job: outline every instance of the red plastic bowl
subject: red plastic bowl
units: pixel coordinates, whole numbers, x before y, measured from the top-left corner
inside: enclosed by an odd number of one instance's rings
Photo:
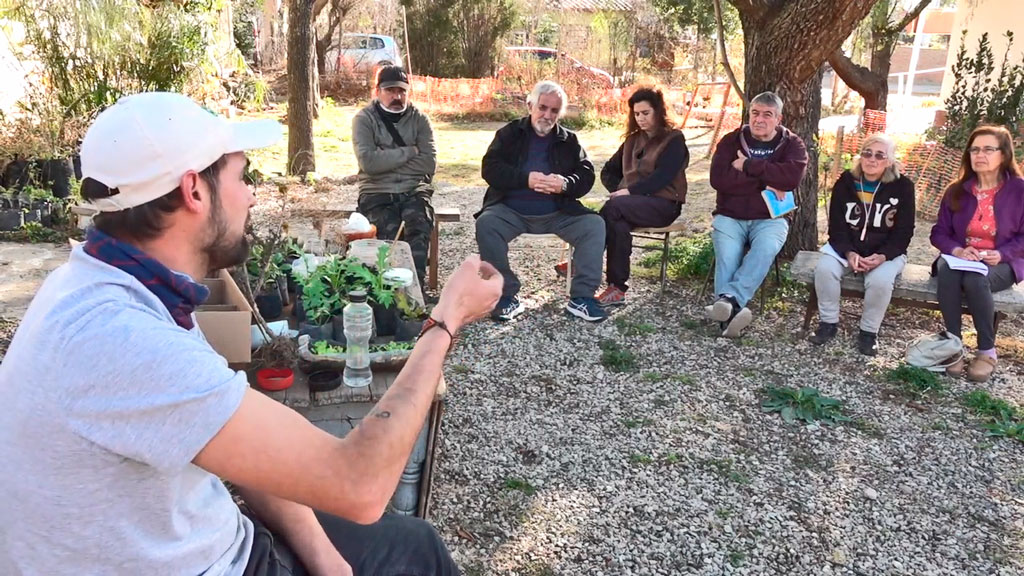
[[[269,391],[278,391],[287,389],[292,386],[294,379],[294,375],[293,370],[285,368],[268,368],[257,371],[257,383],[263,389]]]

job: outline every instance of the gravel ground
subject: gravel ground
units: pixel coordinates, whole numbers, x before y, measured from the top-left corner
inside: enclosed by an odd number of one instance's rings
[[[1024,443],[986,437],[958,400],[972,385],[949,380],[950,392],[940,398],[910,399],[885,381],[883,371],[897,365],[907,341],[939,325],[936,313],[892,309],[883,328],[881,356],[867,361],[852,350],[859,304],[844,303],[843,331],[839,341],[824,349],[810,348],[799,331],[805,294],[769,300],[768,311],[755,310],[755,324],[739,342],[720,339],[703,319],[698,282],[674,283],[662,299],[652,278],[636,278],[628,306],[615,312],[612,320],[595,326],[563,316],[564,287],[551,268],[560,256],[559,244],[523,238],[515,243],[510,257],[522,280],[528,312],[511,324],[482,323],[469,327],[445,369],[450,391],[439,444],[432,517],[466,575],[784,574],[789,575],[1007,575],[1024,573]],[[770,385],[813,386],[846,402],[858,425],[817,428],[787,425],[777,415],[761,413],[759,388]],[[445,187],[442,182],[435,203],[461,206],[464,222],[442,226],[442,281],[475,246],[471,214],[478,209],[483,190]],[[687,216],[696,231],[706,229],[713,201],[704,162],[695,162]],[[1024,405],[1021,363],[1005,356],[995,379],[982,387],[994,395]],[[298,194],[300,206],[323,207],[355,202],[354,188],[327,184]],[[615,340],[637,356],[637,370],[623,373],[609,372],[600,362],[599,340]],[[0,355],[22,310],[9,309],[0,323]],[[927,263],[927,223],[921,224],[911,260]],[[1002,324],[1000,334],[1024,341],[1024,320],[1014,319]],[[630,335],[630,327],[654,328],[654,332]],[[266,218],[270,210],[264,203],[257,217]]]
[[[481,323],[469,328],[445,370],[450,392],[439,446],[432,517],[466,575],[639,574],[1024,575],[1024,443],[988,438],[958,400],[972,385],[949,380],[950,392],[941,398],[911,399],[884,380],[884,371],[898,364],[907,341],[940,325],[936,313],[893,309],[883,329],[881,356],[868,361],[853,350],[859,304],[844,303],[844,330],[839,341],[822,350],[810,347],[800,330],[805,295],[769,301],[768,312],[756,311],[753,329],[738,342],[719,338],[703,317],[698,282],[674,283],[661,299],[654,278],[636,278],[630,304],[597,326],[563,316],[564,287],[551,268],[561,255],[559,245],[523,238],[514,244],[510,260],[522,279],[527,312],[512,324]],[[857,425],[819,428],[786,425],[778,415],[761,413],[759,389],[766,385],[813,386],[846,402]],[[477,210],[484,190],[442,187],[434,203],[461,206],[464,222],[442,226],[442,280],[475,246],[471,214]],[[1024,406],[1020,364],[1004,361],[997,376],[984,389]],[[714,199],[705,178],[695,177],[686,213],[696,229],[706,229]],[[600,362],[599,340],[614,340],[637,355],[637,370],[624,373],[609,372]],[[343,186],[331,192],[310,195],[300,204],[322,206],[354,203],[355,190]],[[921,223],[912,252],[913,260],[927,263],[927,223]],[[1024,321],[1013,320],[1002,325],[1000,333],[1021,337]],[[652,334],[626,335],[638,323],[656,327]]]

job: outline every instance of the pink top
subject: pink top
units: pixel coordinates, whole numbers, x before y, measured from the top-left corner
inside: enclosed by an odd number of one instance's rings
[[[973,193],[979,202],[974,216],[967,227],[966,234],[967,245],[980,250],[995,250],[996,224],[994,209],[994,198],[1003,185],[1001,184],[989,190],[982,190],[975,187]]]

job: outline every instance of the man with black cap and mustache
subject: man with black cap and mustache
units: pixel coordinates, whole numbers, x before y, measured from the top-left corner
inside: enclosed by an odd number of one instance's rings
[[[436,148],[430,120],[409,102],[408,92],[410,87],[406,72],[400,66],[385,66],[378,73],[377,98],[356,114],[353,120],[352,141],[359,168],[358,177],[359,191],[358,210],[377,227],[377,238],[389,240],[395,239],[401,224],[405,223],[402,239],[409,243],[421,285],[424,281],[430,235],[433,227],[434,211],[430,201],[433,193],[432,179],[436,170]]]

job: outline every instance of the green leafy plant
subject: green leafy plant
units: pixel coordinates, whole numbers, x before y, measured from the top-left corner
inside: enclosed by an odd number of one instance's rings
[[[645,335],[654,333],[658,330],[654,325],[646,322],[638,322],[624,316],[618,316],[614,321],[616,326],[624,335],[629,336]]]
[[[21,226],[21,230],[25,232],[30,242],[34,243],[45,242],[49,237],[49,230],[38,221],[34,221],[32,222],[26,222]]]
[[[321,340],[322,341],[317,341],[313,344],[312,349],[313,353],[317,355],[342,354],[346,353],[346,348],[332,345],[325,341]]]
[[[653,458],[647,454],[639,453],[632,453],[629,458],[629,462],[635,464],[640,464],[644,465],[649,464],[653,462]]]
[[[965,44],[966,31],[964,31],[952,70],[954,81],[953,87],[946,101],[947,119],[942,131],[944,145],[956,149],[961,149],[965,146],[970,133],[977,126],[984,123],[1001,124],[1013,131],[1024,122],[1024,62],[1013,64],[1011,58],[1014,36],[1010,30],[1006,32],[1007,46],[997,75],[995,58],[987,33],[981,34],[975,54],[968,54]]]
[[[1021,418],[1020,410],[1004,400],[991,396],[987,391],[977,389],[967,393],[964,397],[964,405],[968,408],[976,415],[980,417],[1002,420],[1013,420]]]
[[[635,429],[641,427],[647,426],[653,424],[653,420],[645,417],[646,418],[627,419],[623,421],[623,425],[628,429]]]
[[[403,342],[394,341],[386,343],[371,345],[368,351],[372,353],[393,352],[411,350],[416,345],[412,342]],[[320,340],[313,343],[311,350],[315,355],[328,355],[345,354],[347,349],[344,347],[332,345],[325,341]]]
[[[535,494],[537,490],[532,484],[525,480],[513,477],[508,477],[504,482],[504,488],[508,490],[513,490],[521,492],[527,496],[531,496]]]
[[[710,234],[703,233],[675,240],[669,247],[668,272],[672,277],[683,278],[703,278],[710,269],[714,254]],[[661,264],[661,250],[652,250],[643,256],[639,266],[650,269],[659,269]]]
[[[992,396],[984,390],[974,390],[964,396],[964,405],[977,416],[983,419],[982,427],[986,430],[989,436],[1004,437],[1024,442],[1024,415],[1020,409],[1001,399]]]
[[[935,373],[923,368],[904,364],[890,370],[885,374],[888,381],[900,384],[905,391],[917,396],[923,396],[929,394],[941,395],[947,391],[947,386]]]
[[[634,354],[630,351],[621,347],[618,343],[612,340],[601,340],[599,346],[602,352],[601,357],[601,362],[605,367],[614,372],[626,372],[634,370],[636,366],[636,359]]]
[[[988,436],[1004,437],[1024,442],[1024,422],[1020,421],[1009,421],[998,420],[983,424],[983,426],[988,432]]]
[[[768,387],[765,391],[766,397],[761,406],[763,411],[770,413],[779,412],[786,423],[792,423],[798,420],[802,420],[808,424],[819,422],[829,425],[852,421],[849,417],[843,414],[843,404],[840,400],[821,395],[817,389],[810,387],[803,387],[798,389],[790,387]]]

